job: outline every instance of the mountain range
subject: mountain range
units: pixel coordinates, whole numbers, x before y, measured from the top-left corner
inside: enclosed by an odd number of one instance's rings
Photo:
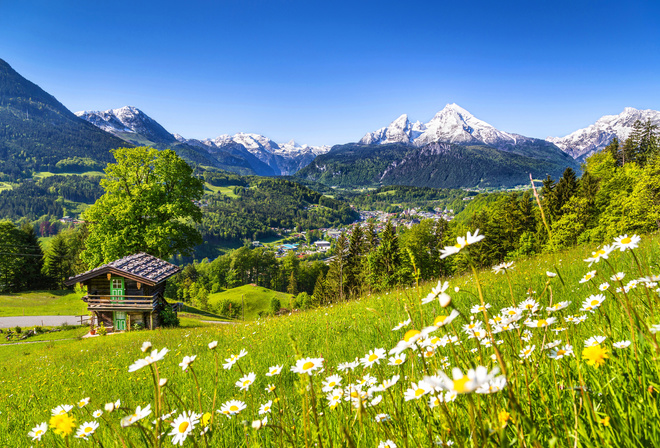
[[[448,104],[428,122],[411,122],[405,113],[387,126],[366,134],[359,142],[331,147],[300,145],[293,141],[278,143],[261,135],[250,133],[224,134],[212,139],[189,139],[169,131],[136,107],[128,106],[116,109],[72,113],[52,96],[23,77],[0,58],[0,174],[10,179],[29,177],[32,171],[56,171],[59,166],[103,164],[113,160],[109,149],[130,145],[149,145],[160,149],[171,148],[187,160],[202,166],[214,167],[238,173],[275,176],[296,174],[300,178],[322,181],[329,185],[348,185],[348,179],[359,184],[406,183],[443,187],[506,186],[524,180],[530,172],[537,176],[560,173],[567,166],[578,168],[578,162],[604,147],[615,137],[626,140],[636,120],[660,122],[660,111],[626,108],[621,114],[604,116],[592,125],[563,137],[533,138],[499,130],[455,104]],[[469,168],[477,171],[467,176]],[[415,173],[424,178],[416,181]]]

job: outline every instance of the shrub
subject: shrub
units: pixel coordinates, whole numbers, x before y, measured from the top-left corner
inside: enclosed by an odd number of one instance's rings
[[[97,333],[102,336],[106,336],[107,334],[107,330],[102,322],[100,326],[97,329]]]
[[[165,327],[179,327],[180,323],[179,319],[176,313],[170,306],[166,306],[161,310],[160,314],[162,325]]]
[[[22,328],[20,326],[16,326],[15,328],[15,332],[18,334],[20,334],[22,332]]]
[[[270,302],[270,306],[272,313],[277,313],[281,308],[281,304],[280,300],[276,297],[272,297]]]

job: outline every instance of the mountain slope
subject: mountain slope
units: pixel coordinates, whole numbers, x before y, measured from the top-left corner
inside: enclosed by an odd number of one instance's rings
[[[89,158],[99,162],[106,163],[115,160],[108,150],[127,145],[124,141],[100,129],[77,117],[51,95],[16,72],[8,63],[0,58],[0,137],[0,170],[7,178],[14,179],[31,176],[31,171],[46,170],[54,171],[57,161],[74,157]]]
[[[545,140],[554,144],[573,157],[577,159],[583,160],[590,155],[601,150],[611,142],[615,137],[622,141],[626,140],[629,136],[632,130],[635,121],[639,120],[643,122],[650,120],[655,124],[660,126],[660,111],[650,110],[652,109],[640,110],[630,107],[626,107],[619,115],[607,115],[602,117],[593,124],[585,128],[576,131],[564,137],[549,137]]]
[[[538,157],[527,156],[482,145],[459,145],[447,143],[433,143],[421,147],[399,144],[353,144],[336,146],[327,154],[318,156],[310,165],[296,173],[296,177],[329,185],[346,187],[384,185],[402,185],[441,188],[507,187],[528,183],[530,173],[536,178],[544,178],[548,173],[557,179],[568,166],[578,170],[579,166],[572,158],[555,148],[557,153],[531,148],[542,155]]]

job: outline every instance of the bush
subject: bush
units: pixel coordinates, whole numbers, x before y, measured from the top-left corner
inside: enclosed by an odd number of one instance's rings
[[[137,322],[133,324],[132,329],[136,331],[143,330],[144,328],[144,324],[140,322]]]
[[[100,326],[97,329],[97,333],[101,336],[106,336],[107,334],[107,330],[102,322]]]
[[[175,311],[168,305],[163,308],[160,312],[160,316],[162,324],[162,326],[167,327],[179,327],[180,323],[179,319]]]
[[[18,334],[20,334],[22,332],[22,328],[20,326],[16,326],[15,328],[15,332]]]
[[[272,313],[277,313],[281,308],[281,304],[280,300],[276,297],[272,297],[270,302],[270,306]]]
[[[296,303],[300,308],[305,310],[314,308],[318,306],[314,297],[305,292],[300,292],[296,298]]]
[[[226,317],[233,318],[237,318],[241,317],[242,313],[242,309],[241,304],[237,304],[227,299],[221,299],[217,298],[209,301],[209,309],[216,314]]]

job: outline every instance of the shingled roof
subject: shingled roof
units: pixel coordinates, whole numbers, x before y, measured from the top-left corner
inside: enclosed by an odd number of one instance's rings
[[[180,271],[179,267],[146,253],[137,253],[139,254],[130,255],[69,278],[65,283],[68,286],[107,273],[115,274],[138,281],[148,285],[154,285],[159,283]]]

